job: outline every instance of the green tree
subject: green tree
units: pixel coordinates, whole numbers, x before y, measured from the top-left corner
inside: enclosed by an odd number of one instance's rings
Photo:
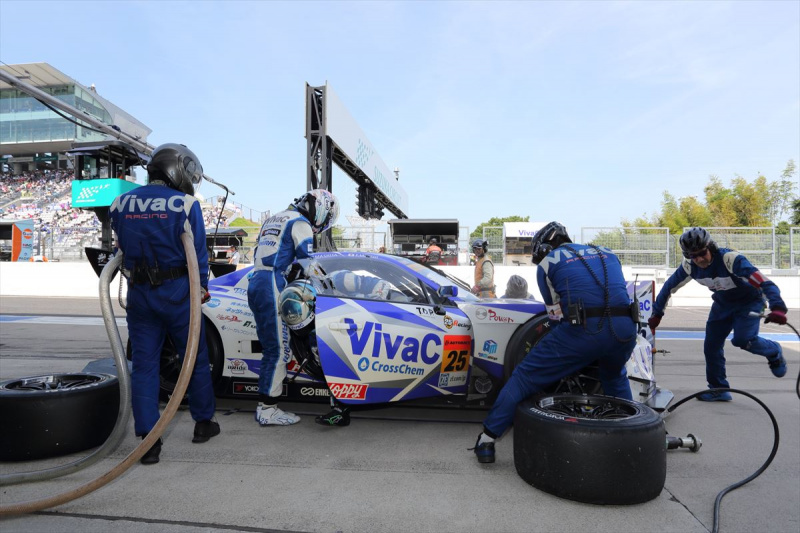
[[[529,222],[529,216],[522,217],[518,216],[510,216],[508,217],[493,217],[489,219],[489,221],[479,224],[470,234],[470,239],[478,238],[483,236],[483,228],[485,227],[502,226],[504,222]]]
[[[780,226],[781,219],[787,214],[791,215],[794,224],[800,224],[800,200],[797,193],[797,184],[794,178],[797,172],[797,168],[793,160],[789,160],[779,179],[771,182],[764,175],[759,175],[751,182],[740,176],[733,177],[728,188],[717,175],[710,175],[708,184],[704,187],[705,203],[692,196],[678,199],[668,191],[664,191],[660,212],[650,217],[645,214],[631,221],[623,219],[620,224],[625,228],[638,227],[669,227],[671,234],[680,234],[684,227],[700,226],[713,227],[748,227]]]

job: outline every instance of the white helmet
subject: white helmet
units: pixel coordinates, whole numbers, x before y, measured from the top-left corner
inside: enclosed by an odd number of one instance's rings
[[[315,189],[306,193],[302,196],[294,201],[294,205],[309,221],[315,234],[321,233],[328,229],[335,223],[338,218],[339,212],[339,205],[335,196],[329,191],[322,189]]]
[[[302,334],[308,329],[312,329],[315,316],[315,309],[316,291],[312,284],[307,280],[296,280],[287,285],[281,293],[279,297],[279,308],[281,317],[288,327],[297,333]]]

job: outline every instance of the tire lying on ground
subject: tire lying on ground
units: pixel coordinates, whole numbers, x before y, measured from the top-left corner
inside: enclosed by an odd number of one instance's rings
[[[16,461],[40,459],[68,454],[99,446],[108,438],[117,420],[119,405],[119,383],[116,376],[100,373],[73,373],[35,376],[0,382],[0,461]]]
[[[643,404],[606,396],[567,394],[542,394],[521,402],[516,410],[514,424],[514,461],[518,474],[534,487],[560,497],[585,503],[617,505],[642,503],[657,497],[663,489],[666,475],[666,431],[659,415]]]

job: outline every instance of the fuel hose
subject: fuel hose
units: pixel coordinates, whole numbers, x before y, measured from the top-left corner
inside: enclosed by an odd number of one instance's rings
[[[177,381],[174,392],[155,426],[136,448],[124,459],[110,470],[90,482],[68,491],[42,499],[4,505],[0,506],[0,517],[30,513],[64,504],[86,495],[106,485],[121,475],[137,462],[161,436],[175,415],[186,392],[195,365],[201,328],[201,288],[197,256],[195,251],[192,231],[188,229],[181,236],[186,255],[190,288],[190,318],[186,352],[182,369]],[[126,387],[128,396],[125,400],[129,402],[130,389],[128,383]],[[112,430],[112,437],[118,438]]]
[[[116,365],[119,385],[120,397],[119,408],[116,423],[109,436],[104,443],[89,455],[67,464],[38,471],[23,472],[0,475],[0,486],[12,485],[22,483],[40,481],[67,475],[92,465],[108,455],[118,446],[125,434],[131,410],[131,403],[130,380],[127,362],[111,302],[110,291],[110,283],[123,260],[123,255],[120,251],[106,265],[101,273],[99,282],[100,304],[105,326],[111,346],[114,360]]]

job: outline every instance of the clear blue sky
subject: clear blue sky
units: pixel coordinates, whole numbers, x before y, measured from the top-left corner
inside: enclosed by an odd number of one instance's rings
[[[790,158],[800,163],[800,1],[598,2],[260,2],[162,1],[56,2],[1,0],[0,5],[0,60],[7,63],[47,62],[122,107],[151,128],[150,144],[181,141],[197,153],[207,173],[238,193],[232,199],[257,210],[280,210],[305,189],[304,86],[330,83],[390,169],[399,166],[412,218],[455,218],[472,229],[493,216],[527,215],[533,220],[560,220],[576,235],[582,226],[609,226],[660,210],[661,192],[700,197],[711,173],[728,183],[733,176],[778,178]],[[355,213],[355,198],[349,179],[337,172],[333,191],[342,196],[343,214]],[[217,191],[207,183],[200,192],[208,197]]]

